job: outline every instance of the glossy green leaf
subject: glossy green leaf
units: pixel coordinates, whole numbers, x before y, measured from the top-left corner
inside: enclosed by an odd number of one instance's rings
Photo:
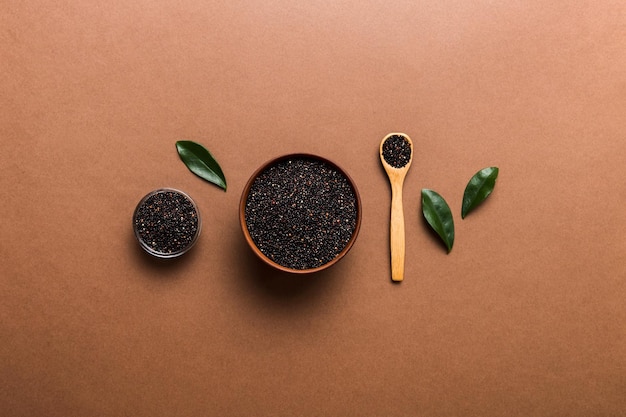
[[[175,146],[181,159],[185,164],[189,170],[201,178],[220,187],[225,191],[227,187],[225,177],[218,163],[208,150],[201,145],[192,141],[178,141]]]
[[[445,244],[449,253],[452,249],[454,241],[454,224],[451,209],[441,195],[434,191],[429,189],[422,189],[422,211],[425,218],[434,231],[438,234]]]
[[[466,187],[463,198],[462,207],[462,218],[465,218],[468,213],[470,212],[481,203],[490,195],[494,188],[499,171],[498,167],[488,167],[479,171],[471,178]]]

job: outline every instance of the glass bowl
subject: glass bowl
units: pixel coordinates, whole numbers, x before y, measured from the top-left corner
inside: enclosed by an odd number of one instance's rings
[[[159,258],[174,258],[182,255],[190,250],[196,242],[201,230],[201,218],[196,203],[184,192],[171,188],[160,188],[149,193],[141,199],[134,211],[133,218],[133,230],[141,248],[149,254]]]

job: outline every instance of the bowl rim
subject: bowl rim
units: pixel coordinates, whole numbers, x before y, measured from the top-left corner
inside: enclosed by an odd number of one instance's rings
[[[309,153],[289,153],[268,160],[255,170],[248,180],[243,189],[240,200],[239,209],[239,217],[241,230],[248,245],[256,256],[268,265],[281,271],[296,274],[311,274],[328,268],[335,264],[345,256],[350,250],[355,242],[360,230],[362,218],[362,208],[361,199],[356,184],[350,175],[336,163],[324,157]],[[289,159],[305,159],[316,160],[328,165],[343,175],[347,180],[355,196],[357,213],[355,226],[351,236],[345,246],[333,259],[326,263],[317,267],[306,269],[296,269],[287,267],[279,264],[271,259],[261,252],[252,239],[248,230],[245,215],[245,209],[249,193],[253,183],[260,174],[272,166]]]
[[[178,189],[169,187],[163,187],[152,190],[148,193],[139,201],[134,210],[132,218],[134,234],[141,248],[148,254],[161,259],[167,259],[176,258],[188,252],[196,243],[200,235],[202,224],[201,214],[195,201],[186,193]],[[191,203],[196,212],[198,221],[198,226],[193,238],[189,245],[177,252],[167,253],[160,252],[153,249],[140,237],[137,229],[136,220],[137,214],[139,209],[148,199],[154,195],[166,192],[173,192],[181,195]]]

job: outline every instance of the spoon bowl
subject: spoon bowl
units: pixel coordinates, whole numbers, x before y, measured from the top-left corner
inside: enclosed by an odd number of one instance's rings
[[[382,164],[389,178],[392,194],[390,229],[390,241],[391,263],[392,280],[395,282],[403,281],[404,275],[405,238],[402,196],[403,183],[412,161],[413,155],[413,145],[409,136],[403,133],[390,133],[383,138],[380,145],[379,153]]]

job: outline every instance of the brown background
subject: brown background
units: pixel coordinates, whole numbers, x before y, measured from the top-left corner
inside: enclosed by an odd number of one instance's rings
[[[626,4],[620,1],[349,1],[82,1],[5,1],[0,8],[0,258],[0,415],[14,416],[626,416],[626,184]],[[312,152],[335,161],[349,172],[359,187],[365,211],[361,232],[350,254],[329,270],[311,277],[289,276],[267,269],[246,248],[237,218],[237,204],[246,179],[266,160],[290,152]],[[142,254],[132,234],[131,215],[136,204],[148,191],[167,185],[188,192],[199,204],[205,227],[196,247],[180,260],[161,264]],[[388,236],[390,190],[376,152],[383,135],[397,130],[411,135],[417,152],[405,185],[407,276],[401,286],[390,283]],[[179,160],[173,143],[181,138],[198,141],[211,150],[226,173],[229,187],[226,193],[192,175]],[[455,215],[457,241],[450,255],[422,222],[420,188],[433,188],[447,199]],[[459,217],[464,184],[479,168],[499,165],[500,175],[494,194],[464,221]]]

